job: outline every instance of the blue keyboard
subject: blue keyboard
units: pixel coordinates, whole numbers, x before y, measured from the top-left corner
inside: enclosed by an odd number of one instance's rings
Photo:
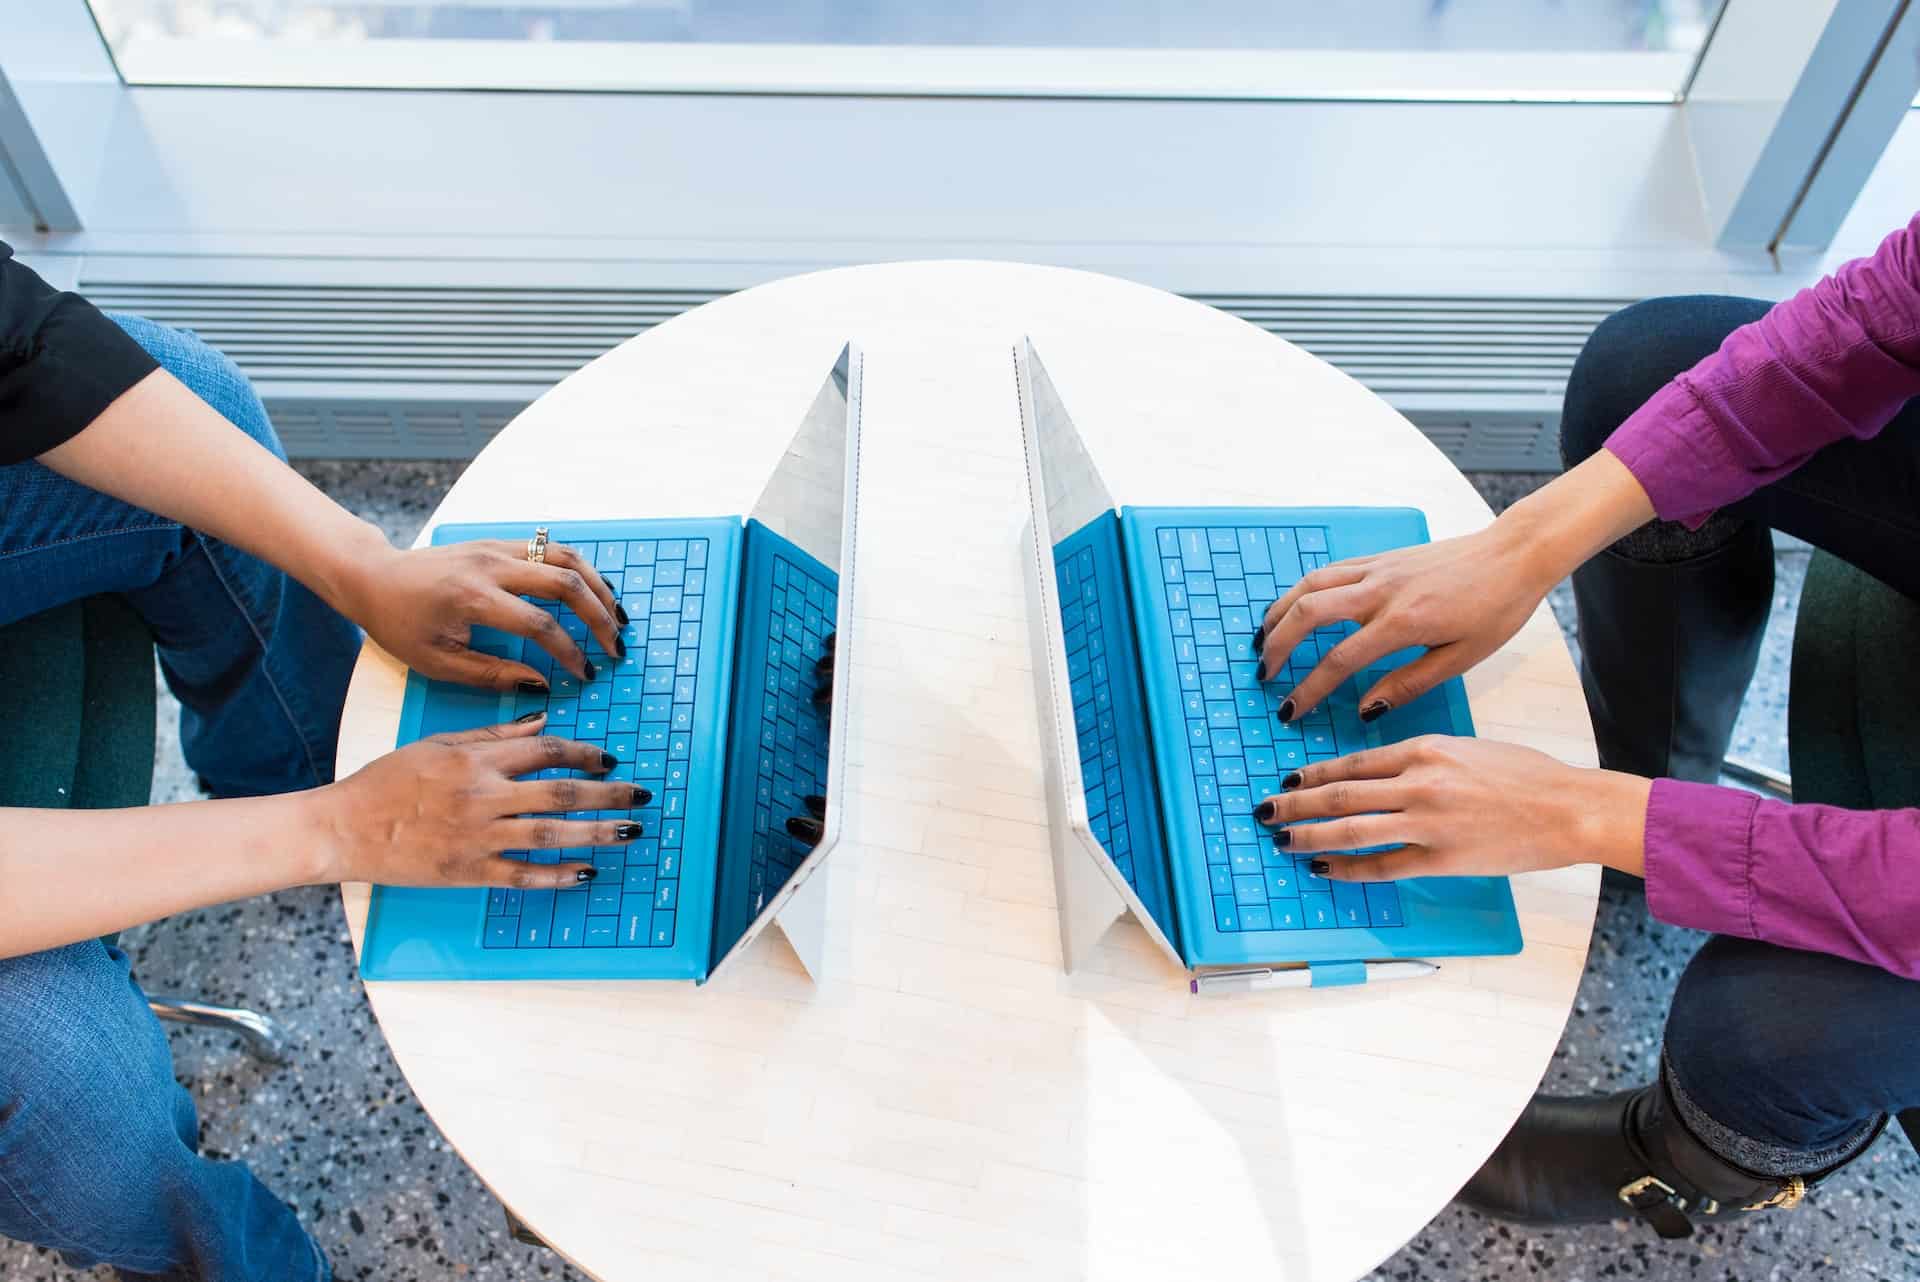
[[[1336,559],[1327,525],[1167,524],[1151,513],[1128,512],[1126,538],[1143,543],[1135,564],[1151,565],[1154,574],[1136,602],[1147,651],[1171,656],[1170,671],[1146,679],[1149,714],[1156,732],[1183,743],[1182,768],[1168,787],[1167,820],[1175,847],[1198,842],[1198,856],[1174,859],[1194,905],[1210,905],[1210,925],[1220,933],[1400,927],[1404,922],[1398,890],[1392,883],[1332,882],[1312,875],[1308,860],[1279,849],[1251,813],[1290,770],[1367,747],[1369,738],[1357,715],[1358,686],[1352,679],[1308,715],[1288,725],[1277,718],[1280,699],[1353,629],[1351,624],[1319,631],[1305,639],[1266,686],[1259,683],[1252,637],[1267,607],[1305,574]]]
[[[1503,878],[1424,878],[1395,883],[1334,883],[1311,874],[1310,861],[1277,846],[1251,811],[1290,772],[1312,762],[1422,734],[1474,734],[1463,684],[1454,679],[1371,726],[1358,721],[1357,695],[1416,653],[1389,654],[1343,685],[1316,710],[1286,726],[1276,716],[1281,699],[1352,627],[1325,628],[1305,638],[1268,685],[1259,683],[1252,635],[1269,605],[1308,572],[1339,558],[1425,542],[1425,519],[1413,509],[1128,509],[1102,515],[1054,545],[1066,664],[1090,829],[1189,967],[1351,960],[1379,956],[1486,955],[1519,951],[1521,940],[1508,886]]]
[[[544,769],[538,777],[631,780],[654,793],[649,806],[633,811],[581,812],[571,816],[638,820],[645,835],[628,846],[505,853],[540,863],[592,861],[599,875],[589,887],[556,891],[488,890],[481,942],[488,949],[603,948],[672,949],[679,935],[690,781],[697,771],[714,771],[718,763],[706,760],[719,730],[707,720],[717,712],[697,699],[706,676],[701,643],[708,616],[711,539],[698,538],[619,541],[569,540],[569,545],[592,562],[628,612],[624,658],[607,655],[577,616],[553,603],[535,601],[581,643],[597,675],[584,684],[533,643],[493,631],[475,641],[475,649],[527,663],[548,677],[550,694],[517,694],[514,715],[544,709],[550,733],[601,747],[620,763],[604,777]]]
[[[1170,907],[1160,809],[1149,755],[1141,750],[1148,733],[1116,519],[1106,516],[1055,545],[1055,555],[1067,664],[1090,829],[1166,935],[1177,937]]]
[[[750,795],[728,797],[722,823],[722,864],[715,937],[715,958],[725,953],[810,853],[811,847],[787,833],[786,820],[807,814],[804,798],[827,795],[828,719],[825,708],[814,705],[813,693],[826,679],[816,673],[837,617],[838,575],[757,521],[747,524],[742,617],[766,622],[746,629],[737,658],[728,779],[753,780]]]

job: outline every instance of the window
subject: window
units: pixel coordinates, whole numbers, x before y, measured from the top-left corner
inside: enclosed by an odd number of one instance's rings
[[[1681,95],[1723,0],[1211,0],[1051,0],[433,0],[308,3],[301,0],[92,0],[93,11],[125,79],[135,84],[1353,100],[1673,102]]]

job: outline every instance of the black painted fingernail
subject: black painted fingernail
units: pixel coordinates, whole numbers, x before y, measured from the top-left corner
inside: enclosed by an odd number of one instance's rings
[[[585,678],[589,681],[594,680],[597,675],[597,668],[592,661],[583,659],[583,663]]]
[[[1290,696],[1283,700],[1278,709],[1278,717],[1282,723],[1290,723],[1295,717],[1295,704],[1294,699]]]
[[[528,724],[538,720],[546,715],[545,710],[534,710],[518,716],[514,721],[518,724]]]
[[[1256,650],[1262,650],[1267,629],[1263,626],[1256,630],[1253,639],[1253,645]]]
[[[1271,799],[1263,801],[1256,806],[1253,813],[1255,818],[1262,823],[1271,822],[1275,816],[1276,808],[1275,804]]]
[[[826,705],[830,703],[833,695],[833,685],[831,681],[817,688],[812,697],[812,702],[816,705]]]
[[[1273,844],[1278,848],[1285,848],[1290,845],[1292,836],[1291,830],[1283,828],[1273,834]]]
[[[827,806],[827,799],[820,795],[808,795],[803,800],[808,811],[817,819],[824,819]]]
[[[591,882],[598,876],[598,869],[591,867],[587,867],[576,871],[576,882],[581,883]]]
[[[1263,654],[1257,668],[1256,675],[1257,681],[1263,683],[1270,680],[1269,665],[1267,660]]]
[[[600,756],[599,770],[603,772],[613,770],[618,764],[618,760],[613,754],[603,751]]]
[[[642,835],[643,828],[639,823],[631,822],[625,822],[617,825],[615,829],[615,836],[617,841],[626,842],[636,839]]]
[[[814,669],[816,675],[824,676],[830,674],[834,670],[835,657],[831,652],[817,660]]]
[[[1299,786],[1302,782],[1302,774],[1298,771],[1292,771],[1281,780],[1281,789],[1290,790]]]
[[[831,655],[835,652],[836,640],[836,633],[829,633],[824,636],[822,644],[827,654]]]
[[[546,694],[551,692],[548,684],[542,681],[527,680],[517,682],[516,689],[518,693],[527,694]]]
[[[616,619],[623,627],[628,625],[631,621],[627,611],[622,605],[616,602],[613,612]]]
[[[818,844],[824,834],[823,823],[819,820],[807,817],[795,816],[785,820],[786,831],[792,836],[810,846]]]
[[[614,653],[617,658],[624,658],[627,653],[627,645],[622,637],[616,635]]]
[[[1391,709],[1391,703],[1384,699],[1375,699],[1359,709],[1359,717],[1362,722],[1370,722],[1375,720]]]
[[[633,789],[631,806],[638,808],[647,805],[651,800],[653,796],[650,790],[644,787],[637,786]]]
[[[1323,859],[1314,859],[1309,862],[1310,871],[1317,876],[1326,876],[1330,871],[1330,865],[1328,861]]]

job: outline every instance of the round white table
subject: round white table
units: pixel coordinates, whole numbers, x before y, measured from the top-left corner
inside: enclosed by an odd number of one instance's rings
[[[1434,979],[1369,987],[1196,999],[1129,921],[1074,975],[1061,966],[1021,565],[1025,480],[1010,347],[1028,332],[1118,502],[1140,504],[1403,504],[1424,508],[1436,539],[1483,525],[1489,510],[1442,454],[1384,402],[1322,361],[1222,313],[1136,284],[1067,270],[948,261],[839,270],[781,281],[712,302],[617,348],[554,388],[499,435],[451,490],[435,521],[739,514],[749,510],[845,341],[866,346],[862,515],[846,843],[831,860],[825,975],[812,983],[776,935],[706,989],[664,983],[368,984],[368,995],[398,1063],[434,1121],[504,1204],[579,1268],[598,1279],[1183,1278],[1354,1279],[1391,1254],[1443,1207],[1505,1133],[1547,1067],[1581,976],[1599,883],[1592,866],[1515,879],[1526,950],[1513,958],[1450,960]],[[1468,682],[1479,731],[1590,765],[1594,750],[1576,674],[1546,607]],[[392,748],[405,671],[371,646],[356,669],[338,755],[342,775]],[[341,891],[357,948],[367,890]]]

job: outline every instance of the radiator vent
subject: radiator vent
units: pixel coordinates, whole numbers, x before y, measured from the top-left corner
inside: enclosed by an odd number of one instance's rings
[[[157,284],[82,277],[81,289],[99,305],[190,329],[229,355],[259,384],[291,453],[299,457],[469,457],[539,391],[627,338],[728,292],[723,290],[567,289]],[[1191,296],[1287,339],[1337,366],[1394,403],[1466,470],[1554,470],[1559,403],[1569,370],[1589,331],[1626,299],[1587,299],[1200,294]]]

